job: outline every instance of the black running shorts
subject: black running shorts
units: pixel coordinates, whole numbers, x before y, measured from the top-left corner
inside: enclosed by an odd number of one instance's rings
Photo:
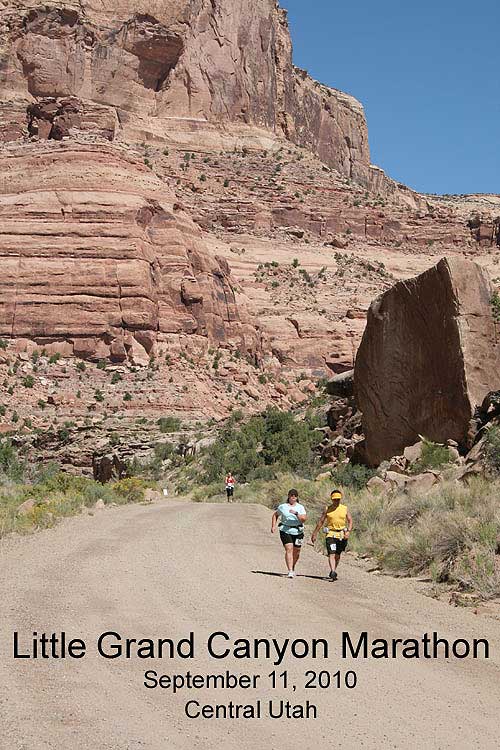
[[[303,543],[304,533],[300,533],[296,535],[294,535],[281,531],[280,532],[280,537],[283,545],[289,544],[293,544],[293,546],[297,548],[301,548]]]
[[[333,537],[326,537],[326,547],[328,555],[340,554],[345,551],[347,546],[348,540],[346,539],[337,539]]]
[[[226,492],[228,497],[233,497],[234,493],[234,488],[230,486],[226,487]]]

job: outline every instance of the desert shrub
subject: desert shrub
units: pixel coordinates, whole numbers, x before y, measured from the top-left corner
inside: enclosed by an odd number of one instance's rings
[[[162,461],[166,460],[171,457],[174,451],[174,446],[170,443],[157,443],[154,448],[155,457]]]
[[[224,492],[220,482],[213,482],[215,483],[198,488],[193,492],[192,496],[193,502],[204,502],[220,495],[220,498],[225,500],[226,496]]]
[[[144,494],[146,489],[151,486],[151,483],[147,480],[136,477],[129,478],[123,479],[112,485],[115,501],[120,503],[136,503],[141,502],[144,498]]]
[[[409,528],[413,527],[418,520],[422,515],[430,506],[430,502],[425,496],[421,497],[416,497],[404,494],[399,494],[394,497],[390,497],[385,503],[380,514],[379,523],[388,526],[400,526],[405,525]]]
[[[50,473],[46,476],[42,477],[40,481],[35,482],[32,488],[28,490],[28,494],[33,497],[38,496],[42,497],[50,495],[52,493],[65,493],[69,492],[75,494],[80,494],[90,480],[84,477],[72,475],[58,470],[54,473]]]
[[[424,439],[422,449],[421,457],[412,466],[410,471],[414,474],[419,474],[428,470],[436,469],[437,470],[441,468],[445,465],[450,462],[450,453],[447,447],[428,440]]]
[[[65,444],[69,441],[70,435],[70,431],[67,427],[63,426],[64,427],[60,427],[57,431],[57,438],[60,443]]]
[[[472,549],[465,555],[459,559],[453,571],[453,576],[455,580],[464,591],[476,593],[481,599],[491,599],[499,596],[500,592],[500,570],[490,549],[486,547],[478,547]]]
[[[10,440],[0,440],[0,472],[10,479],[15,480],[19,480],[23,478],[25,470],[25,465],[19,458],[17,452],[14,448]]]
[[[491,304],[492,314],[495,322],[500,323],[500,294],[495,291],[491,298]]]
[[[345,487],[357,489],[361,489],[366,486],[367,482],[377,473],[374,470],[362,465],[358,465],[349,463],[345,463],[337,466],[332,472],[332,483]]]
[[[375,555],[378,561],[387,569],[394,573],[405,575],[417,575],[423,572],[433,561],[431,537],[419,528],[410,532],[406,527],[397,527],[389,530],[385,529],[380,532],[379,545],[375,550]],[[373,544],[377,545],[377,541],[375,539]]]
[[[225,472],[231,470],[240,482],[263,477],[274,477],[278,472],[291,471],[302,473],[306,476],[310,476],[316,463],[312,448],[320,441],[311,420],[296,421],[291,413],[270,408],[261,415],[252,417],[244,424],[236,424],[237,412],[221,431],[216,441],[205,456],[204,469],[200,474],[199,481],[208,484],[219,480]]]
[[[498,503],[499,483],[477,477],[464,486],[453,482],[438,485],[428,494],[414,497],[400,492],[393,495],[373,496],[366,490],[355,495],[349,503],[355,522],[355,533],[352,538],[352,548],[375,557],[381,567],[399,575],[417,575],[428,572],[435,582],[444,583],[460,591],[470,592],[482,598],[500,596],[500,568],[498,561],[500,530],[500,510]]]
[[[497,426],[490,428],[486,434],[485,441],[485,460],[490,471],[494,474],[499,475],[500,473],[500,426]]]
[[[157,423],[162,433],[171,433],[180,431],[182,429],[182,425],[181,420],[175,417],[170,416],[168,417],[163,417],[159,418]]]

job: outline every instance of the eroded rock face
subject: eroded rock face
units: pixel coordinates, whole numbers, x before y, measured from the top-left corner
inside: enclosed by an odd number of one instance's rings
[[[136,141],[145,136],[190,141],[218,137],[217,126],[222,123],[236,127],[234,139],[243,127],[267,129],[317,153],[329,165],[367,185],[370,181],[370,160],[366,122],[362,106],[351,97],[316,83],[304,72],[293,67],[291,43],[286,13],[274,0],[172,0],[168,2],[125,0],[110,4],[87,0],[42,5],[34,0],[9,0],[0,5],[3,63],[0,73],[0,98],[8,104],[15,127],[0,128],[0,136],[17,138],[27,127],[19,124],[19,102],[26,99],[26,107],[35,99],[75,97],[87,110],[91,104],[113,108],[121,125],[121,138]]]
[[[357,403],[363,414],[363,425],[366,438],[366,458],[369,464],[376,465],[392,456],[401,454],[404,448],[415,443],[420,435],[434,441],[455,440],[463,450],[470,446],[472,416],[486,395],[500,385],[500,346],[491,308],[491,286],[487,275],[479,265],[459,258],[441,260],[437,265],[415,278],[398,283],[374,302],[369,310],[366,330],[356,359],[355,374],[355,391]]]
[[[0,158],[0,173],[9,177],[0,182],[0,215],[2,220],[0,294],[0,336],[31,339],[41,343],[68,342],[68,352],[92,359],[109,358],[117,362],[128,360],[145,365],[159,340],[168,342],[184,333],[215,344],[236,345],[254,356],[259,350],[259,334],[237,307],[228,268],[206,253],[199,231],[185,213],[176,209],[167,189],[145,165],[113,145],[50,141],[5,147]]]
[[[115,110],[113,108],[91,103],[84,103],[76,97],[67,97],[65,98],[46,98],[40,99],[27,107],[27,113],[28,131],[31,137],[35,137],[42,140],[58,140],[83,133],[87,133],[113,141],[119,125]]]

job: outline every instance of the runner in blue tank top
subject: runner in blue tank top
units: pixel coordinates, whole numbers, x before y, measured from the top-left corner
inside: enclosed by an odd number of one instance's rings
[[[276,527],[279,524],[280,537],[285,549],[285,561],[287,568],[289,578],[293,578],[295,574],[295,568],[299,559],[304,536],[304,528],[303,524],[306,519],[306,511],[303,505],[298,502],[298,491],[295,489],[291,489],[288,494],[287,502],[280,504],[273,515],[272,520],[271,533],[275,533]]]

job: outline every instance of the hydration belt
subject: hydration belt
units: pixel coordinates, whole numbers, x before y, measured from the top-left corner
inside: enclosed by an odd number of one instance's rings
[[[289,534],[291,529],[299,531],[297,532],[301,534],[304,530],[304,526],[303,525],[297,526],[298,525],[291,526],[283,524],[279,524],[279,531],[284,533],[288,533]]]
[[[333,530],[333,532],[330,528],[326,527],[324,530],[325,534],[330,535],[329,538],[334,538],[339,540],[343,540],[345,537],[345,532],[349,530],[346,526],[342,529],[338,530]]]

